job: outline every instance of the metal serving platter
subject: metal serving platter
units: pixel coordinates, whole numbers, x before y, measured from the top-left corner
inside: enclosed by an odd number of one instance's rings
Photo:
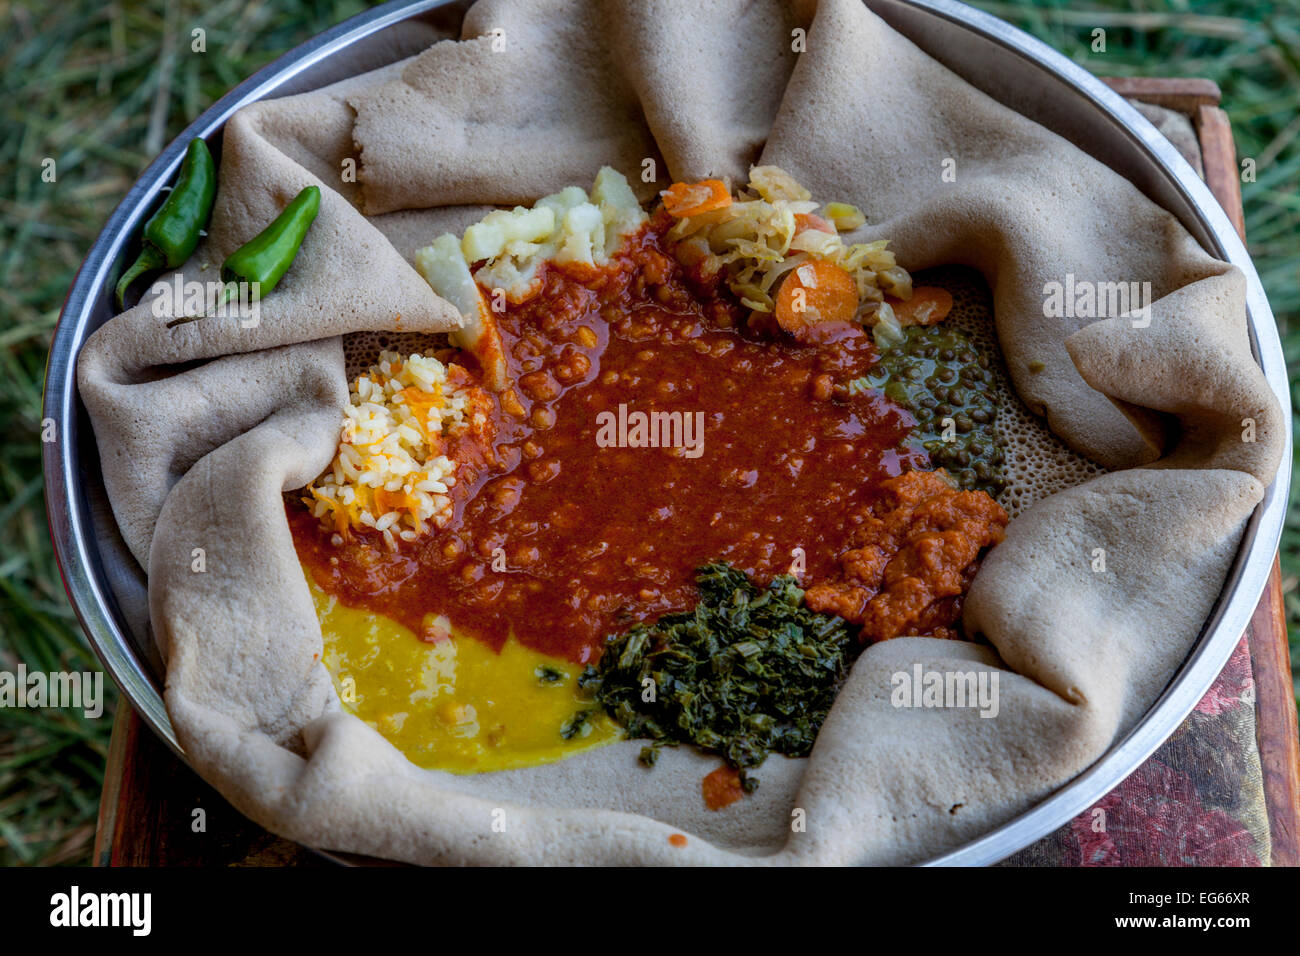
[[[395,0],[360,15],[299,46],[234,89],[190,125],[145,171],[107,222],[75,278],[54,336],[47,369],[43,416],[54,420],[60,440],[44,445],[45,492],[51,532],[66,589],[79,619],[107,670],[142,718],[184,759],[162,702],[162,670],[150,635],[144,575],[121,540],[106,499],[93,432],[75,389],[75,358],[88,335],[111,317],[111,291],[134,236],[175,174],[188,141],[200,135],[216,150],[222,125],[236,110],[257,100],[302,92],[418,52],[429,41],[391,28],[416,19],[451,36],[467,5],[465,0]],[[1209,252],[1238,266],[1246,276],[1249,321],[1253,350],[1289,422],[1290,406],[1286,369],[1272,313],[1248,253],[1215,198],[1182,157],[1143,117],[1093,76],[1041,42],[995,18],[952,0],[866,0],[867,4],[903,34],[985,92],[1057,132],[1119,172],[1180,219]],[[1045,836],[1090,806],[1137,768],[1177,727],[1208,689],[1238,642],[1262,594],[1280,537],[1291,474],[1290,433],[1278,475],[1250,520],[1221,597],[1182,668],[1143,720],[1087,771],[1027,813],[927,865],[989,865]]]

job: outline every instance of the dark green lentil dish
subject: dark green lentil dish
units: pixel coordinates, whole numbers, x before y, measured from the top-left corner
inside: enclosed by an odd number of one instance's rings
[[[1004,453],[994,436],[993,426],[999,412],[989,358],[978,351],[968,333],[941,322],[932,326],[912,326],[904,329],[904,342],[883,350],[879,361],[867,375],[846,384],[850,392],[868,389],[882,391],[887,398],[909,410],[918,421],[907,444],[925,449],[934,468],[944,468],[963,489],[984,491],[995,498],[1005,489]]]

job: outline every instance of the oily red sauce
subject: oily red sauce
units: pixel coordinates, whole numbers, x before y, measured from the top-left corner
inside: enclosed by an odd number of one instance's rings
[[[600,270],[549,268],[540,294],[498,316],[513,386],[493,408],[494,448],[458,474],[452,523],[390,553],[372,532],[354,534],[337,547],[305,509],[291,502],[288,509],[298,551],[319,584],[347,604],[383,613],[427,634],[427,615],[447,615],[453,626],[499,648],[511,632],[528,647],[580,663],[598,660],[607,634],[695,605],[694,569],[712,560],[728,561],[761,583],[790,570],[801,548],[804,585],[838,576],[847,517],[871,506],[883,479],[929,465],[923,454],[899,450],[913,417],[874,392],[850,395],[831,386],[862,374],[877,360],[870,334],[845,324],[814,344],[800,344],[780,332],[737,331],[737,306],[678,265],[668,252],[661,218],[650,225],[608,266]],[[689,458],[686,448],[600,447],[598,413],[619,411],[703,413],[703,454]]]

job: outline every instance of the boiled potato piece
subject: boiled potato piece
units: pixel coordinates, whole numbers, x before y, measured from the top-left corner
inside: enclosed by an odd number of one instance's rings
[[[432,244],[417,251],[415,257],[416,268],[437,294],[452,304],[461,313],[462,327],[450,333],[451,342],[475,356],[482,368],[485,386],[497,391],[505,387],[507,378],[503,349],[496,323],[462,252],[462,243],[453,235],[445,234],[436,238]]]
[[[611,167],[601,167],[590,194],[574,185],[538,200],[534,207],[494,211],[466,229],[461,240],[450,234],[439,236],[431,245],[416,251],[416,267],[437,293],[460,310],[464,327],[451,335],[454,343],[475,355],[483,369],[486,385],[498,390],[506,385],[506,372],[499,331],[483,289],[495,300],[498,289],[509,303],[521,303],[539,290],[539,270],[544,261],[597,265],[604,263],[627,235],[649,220],[624,177]],[[470,265],[484,263],[471,273]]]
[[[606,226],[606,240],[604,256],[608,257],[615,249],[624,236],[641,227],[648,219],[625,177],[611,167],[605,166],[600,169],[595,180],[591,194],[592,202],[599,207]]]
[[[601,210],[591,203],[583,202],[565,212],[563,223],[563,242],[554,260],[558,262],[574,262],[594,265],[598,255],[601,260],[605,260],[605,223]]]
[[[489,213],[484,219],[466,229],[461,245],[465,260],[470,263],[494,258],[502,252],[508,243],[515,241],[534,243],[545,241],[555,229],[556,219],[554,211],[548,207],[528,209],[517,207],[511,211],[500,210]]]

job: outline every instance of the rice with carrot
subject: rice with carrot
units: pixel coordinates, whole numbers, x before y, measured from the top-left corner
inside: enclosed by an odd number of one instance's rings
[[[325,526],[335,529],[337,544],[354,530],[370,528],[381,533],[388,547],[396,548],[399,541],[413,541],[432,526],[443,527],[450,521],[453,509],[451,491],[456,482],[457,461],[448,446],[449,439],[488,428],[488,397],[459,366],[441,363],[436,357],[384,351],[376,364],[355,380],[344,415],[338,448],[330,467],[306,489],[304,501]]]

